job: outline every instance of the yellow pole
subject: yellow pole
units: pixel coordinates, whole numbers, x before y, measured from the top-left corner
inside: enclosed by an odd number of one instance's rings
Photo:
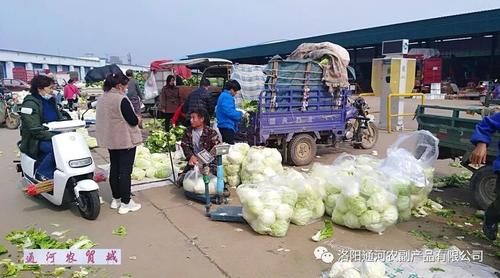
[[[425,97],[424,99],[425,95],[422,93],[404,93],[400,94],[389,94],[387,97],[387,126],[387,132],[391,134],[392,128],[391,122],[392,118],[392,117],[401,116],[410,116],[415,114],[413,113],[404,113],[392,114],[392,110],[391,103],[392,97],[404,97],[408,96],[411,97],[416,96],[421,98],[421,104],[424,105]]]
[[[389,94],[387,97],[387,112],[386,110],[387,118],[387,132],[390,133],[391,133],[392,129],[391,123],[392,117],[392,110],[391,103],[392,95],[394,94]]]

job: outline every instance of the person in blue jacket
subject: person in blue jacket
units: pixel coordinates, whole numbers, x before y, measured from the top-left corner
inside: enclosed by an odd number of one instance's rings
[[[491,116],[486,117],[476,125],[476,129],[470,141],[476,146],[471,154],[470,159],[471,164],[479,166],[480,165],[486,164],[487,152],[487,148],[490,144],[492,140],[492,136],[495,132],[500,130],[500,111]],[[496,191],[496,200],[487,208],[483,224],[483,231],[486,237],[487,237],[491,240],[496,240],[498,229],[498,222],[500,222],[500,153],[493,163],[494,170],[497,176],[495,193]],[[500,147],[500,141],[497,147]]]
[[[235,134],[238,129],[238,125],[243,116],[245,116],[243,112],[237,110],[236,107],[234,97],[241,88],[240,84],[235,80],[229,80],[225,85],[223,90],[218,99],[216,108],[216,112],[217,126],[222,137],[222,142],[230,144],[234,144]]]

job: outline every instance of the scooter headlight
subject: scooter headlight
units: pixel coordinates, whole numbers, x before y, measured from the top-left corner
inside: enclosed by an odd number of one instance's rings
[[[92,164],[92,158],[90,157],[88,157],[86,158],[74,160],[69,161],[69,166],[73,168],[80,168],[88,166]]]

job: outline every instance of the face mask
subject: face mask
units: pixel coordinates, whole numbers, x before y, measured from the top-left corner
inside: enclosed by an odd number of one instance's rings
[[[50,94],[46,95],[43,95],[42,97],[47,100],[51,99],[52,97],[52,95]]]

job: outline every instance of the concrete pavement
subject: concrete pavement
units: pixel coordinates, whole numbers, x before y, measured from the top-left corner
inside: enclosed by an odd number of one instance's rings
[[[212,222],[205,217],[203,205],[186,200],[179,189],[171,186],[147,190],[136,193],[135,199],[143,205],[139,212],[119,215],[106,204],[102,207],[100,217],[95,221],[88,221],[80,217],[76,208],[56,208],[43,199],[25,197],[20,187],[20,178],[12,164],[17,152],[15,144],[19,139],[19,132],[0,128],[0,149],[3,153],[0,157],[0,172],[2,192],[0,196],[0,233],[1,237],[12,230],[35,226],[50,232],[70,229],[68,237],[86,236],[98,243],[98,248],[121,248],[123,255],[121,266],[105,267],[100,273],[106,277],[119,277],[125,274],[130,274],[134,277],[316,277],[331,266],[314,259],[312,250],[321,245],[326,246],[333,251],[336,246],[344,246],[356,249],[372,250],[376,249],[413,250],[421,247],[423,243],[407,233],[410,229],[421,228],[437,229],[438,222],[431,218],[421,219],[414,219],[391,228],[381,235],[365,231],[355,231],[334,225],[334,236],[330,241],[318,243],[312,242],[309,238],[324,225],[320,222],[302,227],[291,225],[287,236],[283,238],[274,238],[255,234],[248,225],[231,223]],[[350,146],[342,145],[336,150],[323,150],[318,161],[327,163],[332,161],[342,150],[354,153],[371,153],[371,150],[353,150]],[[381,156],[385,156],[385,150],[397,137],[396,133],[390,135],[382,132],[376,149]],[[124,237],[113,236],[111,231],[121,225],[127,227],[128,235]],[[110,198],[108,183],[101,183],[101,192],[105,200],[109,202]],[[448,162],[439,162],[437,168],[440,173],[449,171]],[[469,243],[456,240],[451,242],[462,248],[473,248]],[[499,260],[488,258],[487,263],[498,266]],[[373,108],[377,109],[373,99],[368,99]],[[11,245],[0,238],[0,244]],[[52,226],[53,223],[61,224],[58,228]],[[106,152],[99,150],[100,155],[105,156]],[[410,128],[416,125],[411,123]]]

